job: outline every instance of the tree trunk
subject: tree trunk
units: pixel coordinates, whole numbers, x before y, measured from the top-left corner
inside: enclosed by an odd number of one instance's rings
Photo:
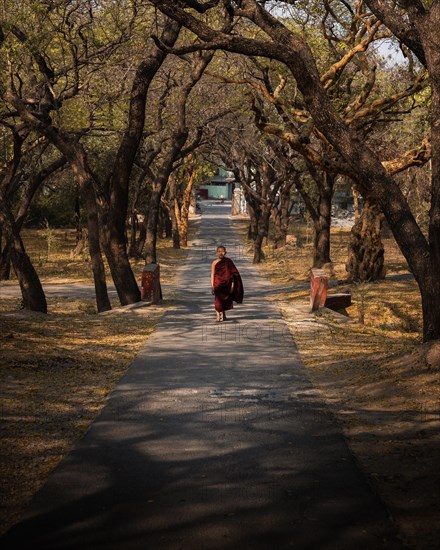
[[[348,273],[348,279],[351,281],[372,281],[384,279],[385,275],[384,258],[384,249],[381,237],[381,230],[384,216],[376,204],[371,201],[371,199],[367,199],[365,203],[361,214],[351,230],[348,259],[346,268]]]
[[[47,313],[47,304],[45,295],[40,280],[26,251],[22,240],[12,215],[5,201],[3,199],[0,204],[0,220],[6,232],[6,237],[10,245],[10,254],[12,263],[21,289],[24,308],[33,311]]]
[[[146,226],[147,216],[146,216],[143,223],[140,228],[138,239],[136,244],[137,256],[141,258],[141,257],[144,258],[143,254],[144,246],[145,248],[146,232]]]
[[[47,313],[47,304],[45,295],[39,278],[28,256],[25,251],[23,242],[20,235],[14,236],[11,252],[11,257],[13,264],[21,289],[23,300],[24,308],[33,311]]]
[[[259,221],[258,232],[256,237],[254,241],[254,253],[253,262],[254,264],[259,263],[265,259],[265,255],[262,249],[268,234],[269,227],[270,213],[269,207],[263,213]]]
[[[162,239],[171,237],[171,222],[168,210],[164,205],[165,204],[161,201],[159,209],[158,230],[158,236]]]
[[[333,188],[334,176],[325,175],[327,185],[318,186],[319,195],[318,214],[318,218],[313,220],[314,224],[314,233],[313,267],[319,268],[328,263],[331,263],[330,252],[331,210],[331,205],[333,193]]]
[[[127,243],[125,235],[121,235],[116,226],[108,221],[101,223],[102,244],[119,299],[121,304],[124,305],[135,303],[141,301],[140,291],[130,264],[127,251]]]
[[[291,214],[290,210],[291,204],[291,196],[290,194],[293,183],[285,189],[282,190],[281,195],[281,204],[280,221],[281,237],[279,240],[278,246],[284,247],[286,244]]]
[[[440,337],[439,333],[440,321],[440,278],[437,276],[440,271],[440,265],[431,268],[430,273],[424,280],[422,285],[418,285],[420,286],[422,301],[423,323],[423,337],[424,341],[438,340]]]
[[[160,208],[161,194],[162,196],[160,186],[156,185],[153,185],[146,222],[145,229],[146,227],[146,237],[145,241],[146,253],[146,263],[157,263],[157,234]]]
[[[79,186],[77,184],[76,188],[75,205],[75,216],[74,214],[76,234],[75,236],[76,240],[75,246],[69,255],[73,258],[81,254],[86,244],[86,240],[82,226],[81,215],[80,194],[79,190]]]
[[[85,196],[87,212],[88,238],[90,256],[94,281],[97,308],[98,312],[106,311],[112,309],[108,295],[104,264],[102,259],[100,241],[99,223],[97,209],[95,194],[92,183],[86,175],[85,177],[79,176],[80,184]]]
[[[10,246],[11,246],[7,241],[1,253],[0,260],[0,281],[5,280],[9,280],[10,278],[11,265]]]
[[[265,255],[262,249],[264,237],[264,233],[260,231],[254,241],[254,250],[253,263],[255,264],[259,263],[265,259]]]
[[[422,19],[418,29],[423,45],[429,71],[432,97],[431,116],[431,134],[432,154],[431,165],[432,169],[431,182],[431,197],[429,231],[430,268],[425,281],[419,284],[422,297],[423,320],[424,322],[423,333],[425,341],[436,339],[440,339],[440,195],[440,40],[439,36],[440,14],[440,2],[432,2],[428,18]]]
[[[120,144],[113,167],[111,177],[108,183],[110,202],[107,207],[104,218],[103,245],[120,301],[122,305],[138,302],[141,298],[140,290],[130,265],[127,250],[126,227],[129,193],[129,185],[134,163],[144,131],[145,122],[146,100],[150,85],[166,57],[167,53],[157,46],[152,52],[148,53],[138,66],[132,83],[127,127]],[[171,48],[177,39],[181,27],[173,21],[167,20],[164,25],[160,40]]]
[[[321,268],[324,264],[331,263],[330,254],[330,225],[326,217],[320,217],[314,224],[314,232],[313,255],[313,268]]]
[[[285,246],[285,236],[283,244],[283,239],[281,219],[281,215],[279,210],[279,206],[275,206],[272,211],[272,216],[274,227],[274,250]]]
[[[180,249],[180,237],[178,219],[178,215],[180,215],[180,211],[177,198],[174,198],[170,207],[170,215],[172,226],[173,249]]]
[[[180,220],[181,222],[179,227],[180,231],[180,242],[181,246],[187,247],[188,234],[189,214],[189,210],[191,199],[191,195],[195,179],[196,173],[195,165],[193,167],[189,174],[187,183],[182,201],[181,214]]]
[[[79,244],[83,239],[83,234],[81,218],[81,209],[79,191],[78,185],[76,188],[75,205],[75,214],[74,219],[75,217],[76,239],[76,246],[77,248]]]
[[[254,206],[251,201],[247,197],[247,202],[250,221],[249,222],[248,233],[247,237],[249,241],[255,242],[258,234],[258,230],[259,220],[261,212],[259,206]]]
[[[137,231],[137,219],[136,215],[134,211],[131,212],[130,220],[131,222],[129,246],[129,251],[128,253],[130,258],[134,258],[137,257],[136,243]]]
[[[21,237],[18,234],[13,236],[13,240],[11,250],[11,258],[19,283],[22,293],[24,308],[33,311],[47,313],[47,304],[45,295],[39,277],[35,270],[29,257],[26,253]]]
[[[275,237],[274,248],[281,248],[286,246],[287,237],[290,219],[290,207],[291,199],[290,194],[293,183],[284,187],[281,189],[279,203],[275,209],[274,207],[274,215]]]

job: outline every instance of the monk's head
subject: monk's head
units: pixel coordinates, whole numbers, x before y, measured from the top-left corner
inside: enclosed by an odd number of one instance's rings
[[[223,245],[219,245],[216,250],[217,255],[221,260],[226,254],[226,249]]]

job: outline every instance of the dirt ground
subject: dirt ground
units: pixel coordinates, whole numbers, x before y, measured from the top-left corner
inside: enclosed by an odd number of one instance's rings
[[[94,299],[68,299],[48,298],[49,315],[22,311],[20,299],[1,299],[0,305],[0,377],[3,382],[0,391],[1,416],[0,479],[0,533],[4,532],[19,519],[28,501],[44,482],[50,472],[76,443],[105,404],[108,393],[112,390],[154,328],[165,309],[171,305],[173,297],[170,292],[160,304],[131,310],[115,309],[109,313],[98,315]],[[43,283],[92,282],[87,256],[71,259],[70,252],[74,243],[74,231],[57,230],[52,234],[51,249],[47,259],[47,239],[44,231],[24,231],[24,238]],[[185,258],[189,249],[174,250],[168,240],[159,240],[158,249],[162,283],[171,283],[179,265]],[[134,262],[134,272],[141,274],[143,261]],[[190,240],[197,224],[193,219]]]
[[[341,317],[328,312],[316,316],[311,324],[298,322],[298,309],[308,303],[308,287],[311,252],[311,228],[298,220],[293,223],[291,232],[297,237],[297,244],[278,251],[266,247],[267,260],[259,266],[262,274],[285,288],[275,298],[290,326],[311,378],[341,424],[354,455],[385,502],[410,548],[423,550],[437,548],[440,535],[440,436],[440,372],[435,359],[431,367],[426,362],[426,349],[421,343],[420,300],[415,282],[409,277],[405,262],[391,236],[385,237],[387,279],[381,282],[358,285],[344,285],[346,249],[349,230],[335,229],[332,235],[332,258],[336,281],[343,281],[337,288],[352,291],[353,304],[349,311],[351,322],[341,322]],[[0,374],[4,382],[0,391],[2,420],[0,530],[4,531],[18,519],[25,505],[50,472],[81,436],[104,405],[108,394],[122,375],[164,311],[173,302],[170,295],[161,305],[130,311],[116,311],[108,315],[97,315],[93,300],[49,300],[49,315],[29,314],[20,310],[20,300],[2,300],[0,307]],[[87,258],[69,258],[75,233],[57,230],[50,238],[49,254],[47,249],[48,237],[44,232],[30,232],[26,237],[30,251],[44,282],[91,282]],[[176,268],[186,255],[187,250],[173,251],[168,241],[161,241],[159,252],[163,282],[171,282]],[[237,219],[236,224],[245,232],[245,221]],[[357,322],[360,316],[364,318],[364,325]],[[140,272],[141,262],[133,267]]]
[[[341,283],[329,292],[350,291],[353,297],[353,305],[348,309],[349,319],[326,310],[312,318],[312,322],[299,322],[298,312],[309,300],[309,273],[311,253],[310,228],[298,221],[292,225],[291,233],[297,236],[297,246],[290,246],[283,250],[273,250],[270,245],[266,248],[267,260],[259,266],[261,273],[276,283],[282,283],[284,290],[275,297],[291,330],[312,380],[340,423],[355,457],[386,504],[404,539],[410,548],[424,550],[437,548],[440,537],[440,359],[440,344],[433,348],[427,362],[427,346],[421,344],[421,308],[417,285],[409,275],[405,261],[391,236],[385,232],[387,278],[382,282],[353,285],[344,284],[345,264],[349,230],[340,228],[332,230],[333,285]],[[245,235],[245,221],[239,221],[243,228]],[[363,316],[364,324],[357,322]]]

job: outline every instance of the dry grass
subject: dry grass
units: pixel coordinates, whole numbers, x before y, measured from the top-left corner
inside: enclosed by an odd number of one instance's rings
[[[27,251],[43,283],[61,284],[66,282],[73,283],[93,283],[93,278],[88,251],[86,250],[79,256],[72,258],[71,253],[75,246],[75,237],[76,233],[74,229],[50,229],[50,233],[45,229],[23,229],[22,236]],[[165,284],[171,281],[175,267],[187,256],[187,249],[173,250],[171,239],[158,239],[158,251],[161,268],[161,279]],[[142,259],[131,260],[131,264],[136,275],[140,276],[144,263]],[[15,274],[11,271],[11,281],[2,284],[17,284]],[[107,275],[109,282],[111,278],[107,264],[105,262]],[[190,231],[190,238],[194,230],[194,226]]]
[[[298,323],[298,313],[309,300],[309,273],[311,254],[310,230],[304,224],[296,223],[291,229],[298,239],[299,246],[278,251],[266,248],[267,260],[258,267],[264,276],[281,285],[283,290],[273,298],[281,308],[294,336],[310,377],[341,423],[353,453],[380,495],[384,499],[409,546],[418,549],[437,548],[440,535],[440,474],[438,470],[440,459],[440,373],[438,369],[429,369],[425,362],[426,346],[421,345],[421,305],[417,285],[408,275],[406,263],[392,237],[386,233],[384,240],[388,278],[381,282],[350,285],[343,282],[349,229],[332,230],[332,257],[335,272],[334,285],[339,278],[338,292],[341,288],[353,292],[353,304],[347,312],[355,322],[343,323],[340,316],[327,312],[317,315],[311,323]],[[357,323],[360,313],[364,316],[365,324]]]
[[[165,299],[160,305],[131,310],[116,310],[106,315],[97,315],[94,299],[62,299],[48,298],[49,315],[20,311],[20,300],[1,300],[0,305],[0,372],[3,382],[1,391],[2,443],[0,469],[1,498],[0,511],[0,532],[3,532],[19,519],[25,505],[43,483],[51,471],[69,451],[104,406],[107,397],[154,329],[163,312],[172,302]],[[44,282],[91,282],[90,277],[83,276],[89,266],[85,258],[72,263],[69,258],[74,232],[56,231],[56,244],[48,261],[44,260],[37,268]],[[158,242],[162,282],[170,283],[189,249],[174,250],[168,240]],[[30,231],[25,236],[30,252],[38,259],[43,257],[45,242],[41,231]],[[138,261],[133,268],[140,274],[143,266]],[[194,234],[194,223],[190,235]]]

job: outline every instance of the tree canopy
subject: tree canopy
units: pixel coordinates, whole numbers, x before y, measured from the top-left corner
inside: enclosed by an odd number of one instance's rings
[[[293,189],[300,194],[313,221],[315,233],[314,266],[330,262],[330,233],[332,194],[338,181],[349,182],[379,216],[384,216],[420,287],[424,317],[424,339],[440,338],[440,142],[440,63],[437,32],[440,10],[438,2],[395,2],[383,0],[266,1],[126,0],[119,2],[83,0],[22,1],[2,10],[0,28],[2,171],[0,189],[0,221],[3,229],[2,269],[11,260],[23,290],[26,307],[46,311],[44,294],[21,237],[20,229],[45,196],[72,197],[72,219],[82,204],[99,310],[109,309],[104,262],[105,258],[122,304],[137,302],[141,296],[130,265],[129,255],[144,256],[147,262],[155,262],[157,234],[162,215],[172,220],[176,247],[184,239],[192,183],[211,166],[221,165],[232,171],[249,204],[255,261],[261,261],[271,218],[277,227],[277,245],[283,246]],[[397,60],[388,58],[387,47],[399,53]]]

